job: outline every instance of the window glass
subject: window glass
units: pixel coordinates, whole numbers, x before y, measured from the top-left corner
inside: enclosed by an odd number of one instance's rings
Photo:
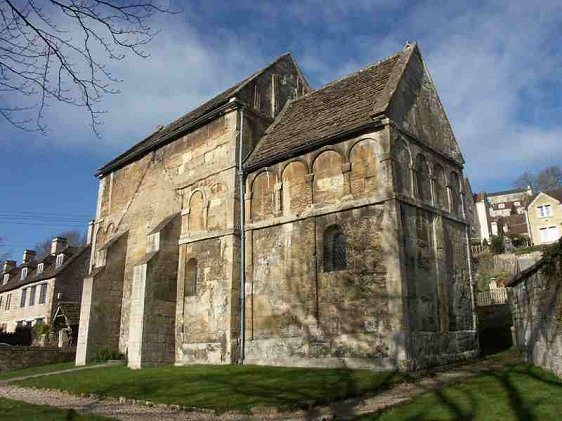
[[[30,288],[30,290],[29,305],[32,306],[35,304],[36,288],[38,287],[34,286]]]
[[[327,228],[324,235],[324,272],[330,272],[337,271],[346,269],[347,265],[346,256],[346,239],[345,235],[340,227],[336,225],[334,225]]]
[[[26,302],[27,290],[27,288],[23,288],[25,289],[22,289],[21,294],[20,307],[24,307]]]
[[[41,284],[40,289],[39,304],[44,304],[46,300],[47,286],[46,282],[45,284]]]

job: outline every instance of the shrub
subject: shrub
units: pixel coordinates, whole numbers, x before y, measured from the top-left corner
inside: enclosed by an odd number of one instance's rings
[[[107,347],[100,347],[96,352],[95,362],[104,362],[110,360],[117,360],[122,358],[123,356],[117,350],[111,349]]]
[[[503,238],[498,236],[493,236],[491,240],[491,245],[490,247],[493,254],[500,254],[504,253],[505,249],[505,246]]]
[[[543,271],[546,275],[551,276],[557,274],[557,272],[562,265],[562,236],[558,241],[558,242],[552,245],[545,248],[543,255],[542,261],[544,262]]]
[[[36,338],[41,336],[42,335],[48,335],[50,331],[50,326],[46,324],[42,323],[37,323],[33,328],[33,333]]]

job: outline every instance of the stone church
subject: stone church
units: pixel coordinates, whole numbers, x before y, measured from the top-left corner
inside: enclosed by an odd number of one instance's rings
[[[313,91],[292,56],[287,54],[167,126],[163,126],[101,168],[90,272],[84,281],[77,352],[77,365],[90,362],[101,348],[126,354],[129,367],[138,368],[154,364],[237,363],[300,366],[334,366],[413,369],[476,355],[478,349],[469,246],[470,233],[464,209],[462,154],[417,45],[408,43],[399,53]]]

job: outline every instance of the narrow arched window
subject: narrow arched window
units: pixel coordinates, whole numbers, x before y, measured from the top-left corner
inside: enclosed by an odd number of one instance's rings
[[[331,272],[347,269],[346,250],[346,238],[340,226],[332,225],[325,230],[324,235],[324,272]]]
[[[198,266],[197,261],[194,257],[188,261],[186,268],[185,277],[185,296],[195,296],[197,292],[198,270]]]
[[[440,207],[443,208],[447,206],[447,199],[446,182],[444,170],[441,165],[437,164],[434,168],[434,172],[435,200],[436,204]]]
[[[416,183],[418,198],[424,201],[429,201],[431,198],[430,184],[429,177],[429,167],[426,158],[422,154],[418,154],[416,158]]]
[[[459,178],[456,172],[452,171],[450,176],[450,180],[451,200],[451,207],[450,211],[458,216],[462,216],[462,204],[460,196],[460,185]]]

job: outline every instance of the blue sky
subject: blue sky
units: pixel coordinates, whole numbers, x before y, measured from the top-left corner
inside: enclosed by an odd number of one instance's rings
[[[157,17],[153,26],[161,32],[148,48],[150,59],[131,56],[124,61],[109,64],[111,69],[123,82],[119,84],[120,95],[106,97],[100,106],[106,111],[101,139],[96,138],[88,127],[88,116],[85,112],[53,103],[45,112],[49,126],[47,135],[25,133],[14,129],[0,119],[0,177],[3,195],[0,204],[0,235],[5,243],[0,250],[19,260],[22,249],[66,229],[84,226],[95,213],[97,181],[93,174],[98,167],[151,132],[158,125],[168,123],[285,52],[291,52],[313,86],[317,87],[400,50],[407,41],[418,41],[460,143],[466,162],[466,170],[475,191],[510,188],[514,179],[524,171],[536,171],[548,165],[562,164],[562,3],[558,0],[520,1],[410,1],[392,0],[230,1],[206,0],[172,3],[181,13]]]

